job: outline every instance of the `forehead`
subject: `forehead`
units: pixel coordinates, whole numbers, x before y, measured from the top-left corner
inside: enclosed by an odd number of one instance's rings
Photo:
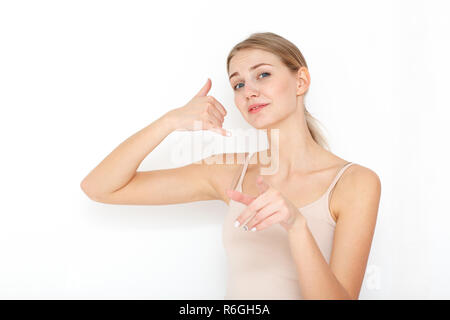
[[[271,64],[275,66],[275,65],[279,64],[279,58],[275,55],[269,52],[263,50],[255,49],[245,49],[237,52],[230,61],[229,68],[229,74],[236,72],[243,71],[247,71],[249,67],[253,66],[254,64],[261,63],[267,63]]]

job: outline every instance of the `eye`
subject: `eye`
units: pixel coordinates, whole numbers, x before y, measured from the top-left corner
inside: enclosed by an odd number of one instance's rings
[[[258,75],[260,76],[264,74],[270,75],[271,74],[267,72],[263,72]],[[241,83],[236,84],[233,89],[236,90],[240,88],[241,87],[237,88],[235,87],[242,83],[243,82],[239,82]]]

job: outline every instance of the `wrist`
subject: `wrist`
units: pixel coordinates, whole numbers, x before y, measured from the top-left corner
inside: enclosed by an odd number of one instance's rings
[[[174,130],[178,129],[176,124],[172,115],[172,110],[163,115],[160,119],[161,121],[169,132],[176,131]]]
[[[307,226],[307,222],[304,216],[300,213],[296,217],[294,221],[288,230],[288,233],[291,234],[300,232],[304,232],[305,229],[306,231]]]

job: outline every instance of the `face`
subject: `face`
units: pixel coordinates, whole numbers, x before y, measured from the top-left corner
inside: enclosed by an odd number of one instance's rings
[[[309,83],[309,76],[305,67],[299,69],[298,73],[294,73],[286,67],[276,55],[259,49],[246,49],[239,51],[230,61],[229,68],[230,84],[234,92],[234,100],[236,105],[246,120],[254,127],[258,129],[265,128],[287,117],[301,107],[303,95],[306,91]],[[257,112],[249,112],[249,106],[259,103],[268,104]],[[301,100],[301,104],[298,106],[299,97]],[[255,68],[253,66],[263,64]]]

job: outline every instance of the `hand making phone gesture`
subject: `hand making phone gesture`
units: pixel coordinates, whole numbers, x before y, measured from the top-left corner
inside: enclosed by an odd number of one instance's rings
[[[211,80],[208,78],[207,82],[193,98],[185,105],[170,111],[170,117],[177,131],[183,131],[187,130],[191,131],[198,130],[210,130],[225,136],[231,136],[231,133],[222,128],[223,122],[227,112],[221,103],[216,99],[213,96],[207,95],[211,87]]]

